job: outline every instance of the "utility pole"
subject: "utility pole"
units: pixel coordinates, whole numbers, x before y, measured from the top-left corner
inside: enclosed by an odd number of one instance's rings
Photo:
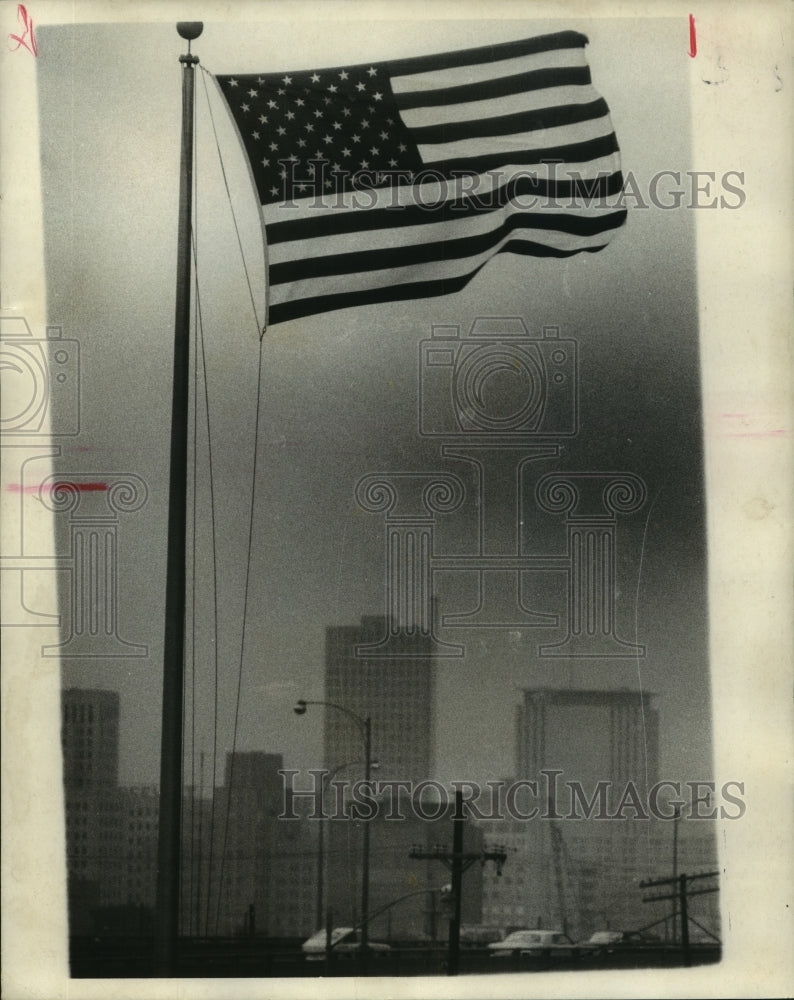
[[[677,906],[680,913],[682,955],[686,966],[691,966],[691,950],[689,932],[688,898],[693,896],[718,892],[718,886],[711,886],[701,889],[689,889],[689,883],[701,879],[713,879],[719,876],[719,871],[713,871],[691,875],[682,874],[672,878],[662,878],[646,880],[639,883],[641,888],[669,886],[669,892],[665,894],[643,897],[643,902],[651,902],[669,900],[673,902],[674,908]]]
[[[441,861],[451,873],[452,877],[451,891],[453,910],[449,925],[449,936],[447,974],[451,976],[458,975],[459,967],[461,914],[462,906],[462,875],[476,860],[484,864],[489,859],[497,864],[497,875],[501,876],[503,867],[507,856],[503,849],[493,851],[463,852],[463,839],[465,816],[463,809],[462,790],[456,790],[453,818],[453,849],[450,851],[438,846],[431,851],[414,848],[409,855],[412,859],[431,859]]]

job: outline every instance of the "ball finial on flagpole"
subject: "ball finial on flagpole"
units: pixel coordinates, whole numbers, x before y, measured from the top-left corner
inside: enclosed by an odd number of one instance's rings
[[[176,27],[179,35],[186,40],[191,41],[199,37],[203,30],[203,22],[178,22]]]

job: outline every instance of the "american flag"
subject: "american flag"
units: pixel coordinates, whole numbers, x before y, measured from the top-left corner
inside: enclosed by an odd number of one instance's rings
[[[601,250],[625,220],[618,146],[605,101],[594,91],[584,53],[587,37],[571,30],[538,37],[435,55],[322,69],[217,77],[247,152],[263,211],[267,239],[270,324],[347,307],[447,294],[462,289],[492,257],[501,252],[543,257],[563,257]]]

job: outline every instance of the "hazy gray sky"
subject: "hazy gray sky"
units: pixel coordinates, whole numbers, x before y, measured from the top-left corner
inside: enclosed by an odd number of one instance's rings
[[[513,710],[520,688],[542,684],[588,687],[641,686],[660,695],[663,770],[691,779],[711,772],[711,752],[693,211],[631,210],[627,226],[604,252],[561,261],[503,256],[488,264],[464,292],[440,298],[329,314],[275,327],[265,335],[251,586],[238,747],[283,752],[288,766],[318,765],[322,716],[297,718],[290,711],[296,697],[321,698],[324,628],[383,611],[383,526],[379,515],[358,511],[352,493],[361,475],[382,470],[463,470],[439,459],[437,446],[416,436],[418,345],[435,323],[469,327],[476,315],[522,316],[534,336],[551,324],[579,342],[581,431],[542,470],[632,471],[649,485],[645,508],[619,521],[618,633],[647,645],[646,660],[538,662],[535,645],[561,638],[558,631],[443,632],[447,641],[468,641],[466,659],[443,661],[438,666],[437,776],[479,779],[509,774],[513,766]],[[120,619],[123,638],[150,646],[145,660],[63,662],[64,684],[118,688],[122,696],[122,780],[155,782],[158,772],[165,530],[175,259],[181,41],[171,25],[43,27],[38,41],[49,319],[82,344],[82,432],[61,460],[62,473],[126,471],[140,475],[150,487],[148,504],[120,522]],[[594,85],[609,103],[626,170],[645,187],[659,170],[684,171],[690,166],[685,34],[679,20],[572,22],[449,22],[431,32],[401,21],[375,31],[368,25],[330,23],[304,36],[283,21],[240,28],[208,23],[193,49],[212,73],[285,71],[439,51],[570,28],[586,33]],[[258,344],[229,216],[200,74],[197,78],[198,255],[209,381],[219,552],[220,751],[231,746],[252,468]],[[261,281],[262,259],[255,199],[221,104],[210,92],[252,276]],[[211,615],[206,489],[200,496],[201,590],[197,601],[204,640]],[[201,746],[209,751],[212,656],[200,654],[199,719]],[[548,515],[534,542],[538,551],[562,552],[566,529]]]

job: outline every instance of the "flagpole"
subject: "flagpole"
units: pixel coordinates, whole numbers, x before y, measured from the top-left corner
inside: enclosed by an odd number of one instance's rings
[[[200,60],[190,53],[190,42],[200,36],[204,25],[199,22],[179,22],[177,33],[188,42],[188,53],[178,56],[182,67],[182,118],[173,375],[168,515],[160,781],[157,890],[155,920],[155,947],[156,973],[161,976],[174,976],[179,932],[183,733],[183,702],[186,583],[187,467],[187,423],[189,370],[190,300],[191,296],[190,265],[193,165],[194,69]]]

